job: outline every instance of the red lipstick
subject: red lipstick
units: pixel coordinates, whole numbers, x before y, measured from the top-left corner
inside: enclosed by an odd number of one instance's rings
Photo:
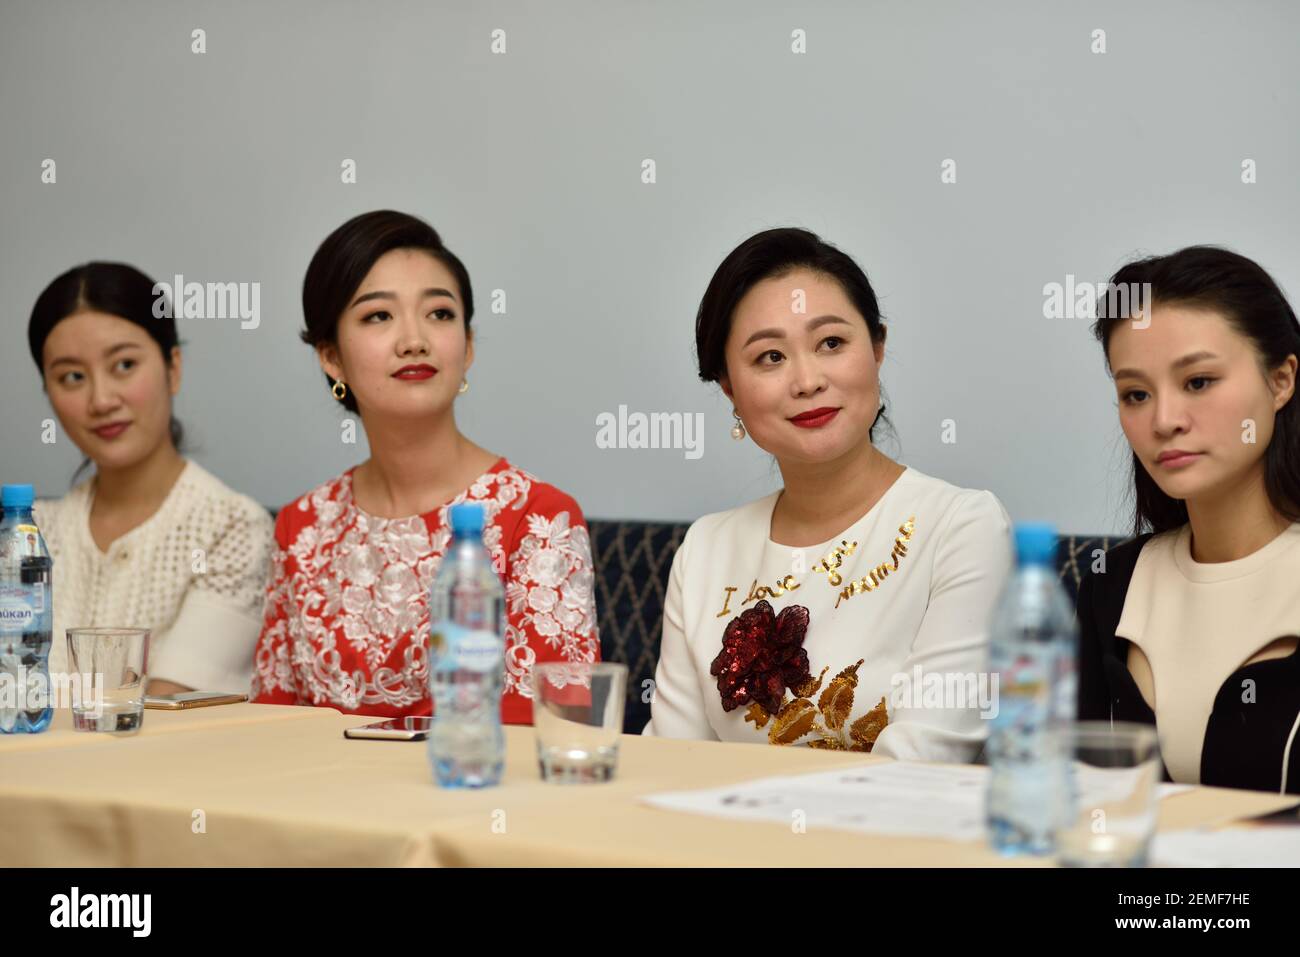
[[[92,430],[96,435],[105,440],[111,440],[116,438],[122,434],[129,426],[129,422],[110,423],[110,424],[96,428]]]
[[[428,379],[434,376],[437,372],[436,368],[426,364],[418,364],[416,365],[408,365],[403,367],[393,374],[394,378],[416,381]]]
[[[829,423],[839,412],[839,408],[822,407],[791,417],[788,421],[801,428],[819,428]]]

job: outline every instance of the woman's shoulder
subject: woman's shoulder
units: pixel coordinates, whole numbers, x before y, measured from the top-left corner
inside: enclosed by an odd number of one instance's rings
[[[945,503],[967,503],[974,500],[1001,503],[991,490],[962,486],[922,471],[912,466],[906,466],[898,481],[900,490],[913,497],[923,497]]]
[[[83,547],[88,537],[78,532],[78,523],[84,523],[87,510],[87,503],[91,478],[86,478],[60,497],[42,498],[33,502],[33,518],[53,557],[58,558],[67,554],[71,551]]]
[[[60,497],[45,497],[36,499],[33,504],[33,515],[37,524],[42,530],[42,534],[48,534],[47,529],[55,529],[73,515],[80,515],[84,509],[93,475],[84,479]]]
[[[516,504],[520,507],[575,510],[579,507],[575,498],[557,486],[544,480],[531,471],[513,464],[506,457],[502,456],[467,489],[466,500],[494,499],[503,505]]]
[[[724,554],[728,547],[758,539],[765,540],[770,532],[770,519],[775,502],[780,493],[778,490],[736,507],[706,514],[691,522],[684,536],[681,548],[684,552],[688,545],[697,542],[706,542],[700,548],[716,558]]]
[[[1108,565],[1119,563],[1134,565],[1139,557],[1149,546],[1152,553],[1171,548],[1177,539],[1179,528],[1165,532],[1157,533],[1148,532],[1126,540],[1109,548],[1105,552]]]
[[[504,541],[517,541],[522,537],[530,536],[552,539],[557,535],[568,533],[586,537],[586,518],[577,500],[557,486],[543,480],[533,473],[501,457],[467,489],[462,500],[467,502],[484,501],[488,506],[489,521],[497,525]]]
[[[233,525],[247,526],[269,534],[272,526],[272,519],[268,509],[246,494],[235,491],[214,475],[192,460],[188,461],[179,481],[184,483],[181,505],[188,510],[205,511],[211,518],[213,524],[228,528]]]
[[[973,531],[1010,537],[1012,524],[1009,514],[995,493],[990,490],[960,486],[920,471],[913,467],[908,467],[898,480],[901,501],[929,514],[932,526],[949,532]]]
[[[295,532],[305,526],[315,524],[319,521],[328,521],[341,515],[351,496],[351,479],[356,467],[351,467],[342,473],[327,480],[291,499],[277,510],[275,521],[278,536],[282,531],[291,530]]]
[[[1176,541],[1178,528],[1167,532],[1141,534],[1104,550],[1100,562],[1092,561],[1080,580],[1080,595],[1089,594],[1094,601],[1122,605],[1141,558],[1145,555],[1147,561],[1159,561],[1162,554],[1167,554],[1172,561],[1172,548]]]

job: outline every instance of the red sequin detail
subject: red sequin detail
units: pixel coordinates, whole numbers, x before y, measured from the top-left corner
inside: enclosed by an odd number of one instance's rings
[[[730,621],[724,632],[722,649],[711,664],[710,673],[716,678],[724,710],[728,712],[754,701],[773,715],[780,709],[786,689],[800,685],[810,678],[809,662],[806,650],[802,647],[809,621],[809,609],[800,605],[787,606],[778,616],[766,600],[760,600],[757,604]]]

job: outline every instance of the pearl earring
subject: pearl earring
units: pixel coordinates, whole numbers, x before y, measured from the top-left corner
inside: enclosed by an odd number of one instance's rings
[[[733,415],[735,419],[735,423],[731,430],[731,435],[733,439],[738,441],[743,440],[746,436],[746,431],[743,423],[735,409],[733,407]]]

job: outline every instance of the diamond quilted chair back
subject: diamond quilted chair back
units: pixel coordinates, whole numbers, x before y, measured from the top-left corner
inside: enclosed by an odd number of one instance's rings
[[[624,727],[627,733],[639,733],[649,720],[651,689],[659,653],[665,592],[673,559],[690,523],[588,520],[596,577],[596,601],[602,660],[625,663],[629,669]]]
[[[624,728],[627,733],[639,733],[650,718],[650,694],[659,652],[665,591],[673,557],[690,523],[589,520],[596,577],[596,601],[603,660],[625,663],[629,670]],[[1084,536],[1061,536],[1058,540],[1057,571],[1071,602],[1076,601],[1082,576],[1095,564],[1098,554],[1124,540],[1119,536],[1088,535]]]
[[[1058,536],[1057,551],[1057,564],[1058,574],[1072,603],[1077,603],[1079,588],[1083,577],[1095,566],[1100,570],[1099,558],[1104,552],[1126,541],[1127,536],[1105,535],[1093,535],[1081,536]]]

